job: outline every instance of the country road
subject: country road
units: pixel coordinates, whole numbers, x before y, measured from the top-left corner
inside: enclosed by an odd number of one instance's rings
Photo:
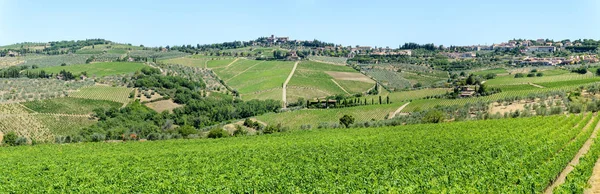
[[[295,63],[293,68],[291,72],[287,78],[283,85],[282,98],[283,104],[283,108],[286,108],[287,106],[287,90],[286,92],[287,85],[291,79],[295,72],[298,64],[299,64],[299,61]]]

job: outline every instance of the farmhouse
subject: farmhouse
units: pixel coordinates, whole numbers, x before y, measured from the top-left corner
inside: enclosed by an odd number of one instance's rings
[[[289,37],[276,37],[273,35],[269,36],[271,37],[267,37],[267,42],[270,43],[284,43],[289,41]]]
[[[11,51],[8,51],[7,56],[12,57],[20,56],[19,55],[19,53]]]
[[[474,87],[476,86],[463,86],[460,88],[460,92],[459,96],[462,97],[473,97],[471,96],[475,95],[476,91]]]

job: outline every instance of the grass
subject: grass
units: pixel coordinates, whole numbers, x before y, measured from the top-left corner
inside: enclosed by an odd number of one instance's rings
[[[446,88],[432,88],[434,89],[429,89],[413,90],[409,91],[393,92],[388,94],[388,95],[390,99],[393,103],[418,99],[421,99],[430,96],[441,95],[446,93],[452,89]],[[387,95],[383,94],[380,96],[384,97]]]
[[[272,89],[281,88],[283,84],[293,68],[294,62],[270,61],[262,61],[257,63],[250,68],[245,69],[243,72],[239,72],[233,77],[225,82],[231,87],[238,90],[242,94],[247,94]],[[275,100],[280,100],[280,98]]]
[[[21,103],[36,112],[43,113],[73,114],[88,114],[92,113],[94,109],[99,108],[104,108],[121,107],[121,104],[116,102],[101,100],[84,99],[76,98],[67,97],[63,98],[59,98],[43,100],[32,101]]]
[[[288,101],[295,101],[294,94],[300,94],[300,96],[306,99],[311,99],[313,98],[330,96],[338,94],[346,94],[341,88],[330,80],[334,78],[324,71],[337,72],[356,72],[356,70],[346,66],[334,65],[309,61],[304,61],[299,64],[295,73],[288,84],[288,94],[291,88],[292,93],[290,93],[292,98],[288,97]],[[308,93],[305,95],[301,95],[301,92],[295,92],[292,90],[314,90],[314,92]]]
[[[529,83],[541,83],[561,81],[577,80],[588,79],[597,79],[597,77],[590,73],[586,74],[569,73],[567,74],[561,74],[550,76],[552,75],[545,75],[541,77],[534,77],[514,78],[514,75],[499,76],[493,79],[486,81],[486,85],[490,86],[499,85],[509,85]]]
[[[176,58],[164,60],[160,61],[167,64],[177,64],[185,66],[193,67],[197,67],[204,68],[206,64],[210,61],[210,58],[198,58],[186,57],[182,57],[180,58]]]
[[[336,80],[337,83],[341,86],[347,91],[352,94],[362,93],[367,92],[367,90],[374,87],[374,84],[372,83],[368,83],[360,81],[346,80]]]
[[[222,68],[215,68],[214,71],[220,78],[226,81],[241,73],[257,64],[265,62],[265,61],[250,60],[244,59],[239,59],[239,60],[229,66],[222,66]]]
[[[494,69],[489,69],[480,71],[472,72],[475,75],[479,75],[484,76],[491,73],[492,74],[502,74],[507,73],[509,72],[505,70],[507,69],[501,68],[492,68]]]
[[[99,100],[105,100],[117,102],[124,104],[126,104],[130,102],[129,96],[133,88],[118,87],[96,86],[89,87],[81,88],[79,91],[69,94],[70,97],[79,98]]]
[[[293,128],[298,128],[302,125],[309,124],[316,128],[321,123],[338,123],[340,118],[344,115],[352,115],[356,120],[356,122],[362,121],[381,120],[385,119],[389,114],[397,110],[403,104],[384,104],[382,105],[370,105],[344,108],[322,109],[307,109],[295,111],[279,113],[271,113],[255,117],[259,120],[267,123],[268,124],[281,124]],[[362,100],[367,99],[367,103],[371,103],[371,98],[377,104],[379,100],[375,97],[368,97],[366,98],[361,98]]]
[[[210,68],[215,68],[224,67],[233,62],[236,59],[221,59],[219,60],[212,60],[207,62],[207,67]]]
[[[500,88],[503,92],[510,91],[527,90],[535,89],[538,88],[529,84],[516,84],[514,85],[503,85],[495,86],[496,88]]]
[[[593,77],[595,78],[576,80],[562,81],[552,82],[538,83],[538,85],[542,85],[541,86],[554,88],[557,87],[570,86],[583,85],[600,81],[600,77]]]
[[[247,100],[255,99],[262,100],[272,99],[275,100],[282,100],[282,88],[277,88],[269,90],[263,91],[262,91],[254,93],[242,94],[242,99]]]
[[[65,70],[75,74],[79,74],[86,71],[88,76],[100,76],[115,75],[133,73],[142,69],[147,66],[141,63],[119,62],[101,62],[103,63],[82,64],[78,65],[58,66],[42,68],[38,70],[43,70],[48,73],[52,73],[56,74],[63,70]]]

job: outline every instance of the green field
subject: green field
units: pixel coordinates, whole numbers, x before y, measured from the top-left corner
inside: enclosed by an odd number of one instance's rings
[[[299,63],[295,73],[288,84],[288,94],[287,101],[293,102],[300,97],[308,99],[330,96],[338,94],[346,94],[343,90],[332,81],[333,77],[325,72],[349,72],[354,73],[358,72],[350,67],[344,66],[334,65],[310,61],[304,61]],[[372,87],[373,83],[369,86],[361,84],[356,86],[349,87],[348,89],[355,91],[362,90],[363,92]],[[362,87],[357,89],[356,87]]]
[[[306,109],[295,111],[279,113],[271,113],[263,115],[257,117],[257,119],[266,123],[275,125],[278,124],[294,128],[298,128],[302,125],[308,124],[315,128],[322,123],[338,123],[340,118],[344,115],[350,115],[354,117],[358,123],[360,121],[383,120],[391,113],[397,110],[402,104],[397,103],[395,104],[371,105],[344,108],[322,109]],[[367,99],[369,104],[373,101],[378,104],[378,97],[368,97],[361,100]]]
[[[558,74],[553,76],[549,76],[545,75],[541,77],[534,77],[514,78],[514,75],[500,76],[496,77],[495,79],[487,80],[485,84],[489,86],[500,85],[508,85],[528,83],[541,83],[561,81],[579,80],[586,79],[591,79],[600,80],[600,77],[595,76],[590,73],[582,75],[575,73],[568,73],[566,74]]]
[[[244,73],[240,72],[225,82],[231,87],[238,90],[241,94],[244,94],[278,88],[281,88],[283,84],[293,68],[294,62],[268,61],[259,62],[254,65],[250,68],[245,69],[243,72]],[[280,100],[280,98],[276,100]]]
[[[96,86],[90,86],[92,87],[87,87],[79,89],[80,90],[69,94],[70,97],[77,98],[90,99],[101,100],[105,100],[117,102],[124,104],[130,103],[129,95],[133,90],[133,88],[118,87]]]
[[[425,89],[408,91],[394,92],[388,94],[390,101],[394,102],[406,101],[420,99],[430,96],[442,95],[452,90],[448,88],[434,88],[432,89]],[[385,98],[385,95],[381,95],[384,96]]]
[[[210,68],[218,68],[227,66],[227,65],[232,63],[236,59],[222,59],[218,60],[212,60],[207,62],[207,67]]]
[[[75,192],[122,193],[185,193],[189,192],[210,193],[350,193],[358,192],[409,193],[540,193],[568,163],[591,133],[590,127],[583,127],[592,118],[572,115],[570,117],[560,116],[478,121],[377,128],[315,130],[238,138],[115,143],[93,143],[58,145],[42,145],[31,147],[7,147],[0,150],[0,176],[0,190],[21,193],[33,193],[40,191],[64,193]]]
[[[484,75],[491,74],[502,74],[509,73],[503,68],[492,68],[494,69],[489,69],[485,70],[472,72],[472,74],[477,75],[486,76]]]
[[[49,113],[72,114],[90,114],[94,109],[98,108],[102,108],[121,107],[120,103],[110,101],[102,100],[96,100],[76,98],[67,97],[65,98],[58,98],[43,100],[32,101],[21,103],[31,109],[37,112],[42,113]]]
[[[75,74],[79,74],[86,71],[88,76],[100,76],[115,75],[133,73],[142,69],[147,66],[141,63],[119,62],[101,62],[103,63],[82,64],[78,65],[58,66],[49,67],[43,68],[38,69],[43,70],[48,73],[52,73],[56,74],[63,70],[65,70]]]
[[[168,64],[177,64],[192,67],[198,67],[203,68],[207,66],[208,61],[212,60],[209,58],[195,58],[191,57],[187,56],[189,57],[185,57],[169,59],[161,61],[162,62]]]

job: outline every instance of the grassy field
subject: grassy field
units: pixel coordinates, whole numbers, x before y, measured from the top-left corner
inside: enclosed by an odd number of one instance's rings
[[[59,66],[64,63],[67,65],[84,64],[88,58],[94,55],[88,54],[68,54],[66,55],[50,55],[52,56],[44,55],[29,55],[24,58],[25,62],[20,65],[25,66],[30,66],[35,65],[39,67],[46,67]]]
[[[310,61],[304,61],[299,64],[295,73],[288,84],[288,101],[292,102],[296,101],[298,97],[302,97],[306,99],[310,99],[335,95],[338,94],[347,94],[333,81],[334,77],[327,73],[345,72],[352,73],[357,73],[357,71],[350,67],[322,63]],[[342,87],[347,86],[346,90],[364,92],[375,85],[373,84],[359,84],[351,86],[345,81],[337,79],[336,80]]]
[[[1,190],[19,193],[34,193],[41,191],[61,193],[79,192],[118,193],[185,193],[190,192],[211,193],[409,193],[540,193],[554,179],[573,157],[592,131],[583,127],[590,117],[573,116],[560,116],[461,122],[377,128],[314,130],[237,138],[114,143],[94,143],[8,147],[0,149],[0,175]]]
[[[232,63],[236,59],[222,59],[218,60],[211,60],[207,62],[207,67],[210,68],[218,68],[227,66],[227,65]]]
[[[204,68],[209,63],[207,62],[211,60],[211,58],[200,58],[188,56],[186,57],[176,58],[164,60],[160,61],[167,64],[177,64],[185,66],[193,67],[197,67]]]
[[[397,110],[402,104],[395,103],[397,104],[370,105],[346,108],[322,109],[307,109],[289,112],[277,113],[271,113],[259,116],[256,118],[259,120],[269,124],[283,124],[281,125],[299,129],[300,125],[309,124],[314,127],[316,127],[321,123],[338,123],[340,118],[344,115],[350,115],[354,117],[357,122],[360,121],[383,120],[391,113]],[[371,98],[366,98],[369,104],[371,102]],[[372,98],[377,103],[378,103],[378,98]]]
[[[505,74],[509,72],[505,70],[507,69],[501,68],[492,68],[494,69],[489,69],[485,70],[472,72],[472,74],[477,75],[484,76],[488,74]]]
[[[415,90],[409,91],[393,92],[388,94],[390,101],[395,102],[406,101],[410,100],[421,99],[425,97],[439,95],[444,94],[451,90],[452,89],[444,88],[435,88],[433,89],[429,89]],[[387,95],[381,95],[384,97]]]
[[[118,87],[96,86],[90,86],[92,87],[87,87],[79,89],[80,90],[69,94],[70,97],[77,98],[89,99],[100,100],[105,100],[117,102],[124,104],[126,104],[130,102],[129,96],[133,89],[133,88]]]
[[[514,75],[500,76],[490,80],[486,81],[486,85],[490,86],[501,85],[509,85],[529,83],[541,83],[552,82],[563,81],[578,80],[589,79],[600,80],[600,77],[597,77],[590,73],[587,74],[567,73],[565,74],[558,74],[553,76],[549,75],[545,75],[541,77],[534,77],[514,78]]]
[[[121,107],[120,103],[110,101],[102,100],[98,100],[75,98],[68,97],[64,98],[57,98],[44,100],[32,101],[21,103],[31,109],[37,112],[42,113],[48,113],[71,114],[90,114],[94,109],[98,108],[102,108]]]
[[[225,82],[231,87],[238,90],[241,94],[245,94],[272,89],[281,88],[283,84],[293,68],[294,62],[270,61],[266,61],[262,62],[259,62],[252,66],[235,75]],[[278,100],[282,98],[276,99]]]
[[[79,74],[86,71],[88,76],[100,76],[115,75],[133,73],[142,69],[147,66],[141,63],[119,62],[101,62],[103,63],[82,64],[78,65],[58,66],[42,68],[38,70],[43,70],[48,73],[52,73],[56,74],[63,70],[65,70],[75,74]]]

